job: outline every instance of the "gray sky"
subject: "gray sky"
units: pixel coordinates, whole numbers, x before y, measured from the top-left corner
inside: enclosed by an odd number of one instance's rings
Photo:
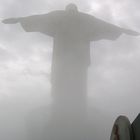
[[[12,135],[13,132],[12,127],[13,123],[15,128],[21,128],[19,129],[14,129],[19,131],[19,137],[24,135],[24,119],[30,111],[50,104],[51,100],[50,90],[51,86],[50,81],[52,46],[52,38],[43,35],[38,33],[28,33],[24,32],[20,25],[5,25],[0,22],[0,101],[0,105],[1,111],[0,122],[6,123],[3,128],[0,128],[4,134],[7,130]],[[95,120],[100,117],[102,120],[102,115],[107,117],[110,122],[107,127],[107,131],[104,135],[108,137],[114,120],[119,114],[127,115],[132,122],[139,112],[140,102],[139,103],[140,95],[140,85],[139,87],[140,79],[140,73],[139,75],[140,67],[139,63],[140,61],[140,37],[135,37],[123,35],[115,41],[109,41],[91,42],[91,66],[89,67],[88,80],[88,92],[91,104],[96,111]],[[0,0],[0,19],[12,17],[28,16],[29,15],[46,13],[53,10],[64,9],[66,4],[73,2],[79,6],[79,10],[90,14],[113,24],[140,32],[140,8],[139,10],[140,0],[71,0],[35,0],[37,1],[29,0]],[[102,125],[103,124],[99,124],[99,130]],[[9,115],[12,116],[9,120]]]

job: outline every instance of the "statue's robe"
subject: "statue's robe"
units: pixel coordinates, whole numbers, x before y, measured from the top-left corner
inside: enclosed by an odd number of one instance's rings
[[[56,88],[57,92],[55,96],[55,99],[57,95],[61,98],[59,94],[66,94],[66,96],[68,96],[65,91],[58,91],[60,90],[64,90],[64,86],[67,87],[67,91],[71,90],[71,91],[75,84],[78,88],[75,87],[74,89],[82,88],[86,84],[81,81],[86,81],[86,74],[85,74],[90,63],[90,42],[104,39],[113,40],[117,39],[123,32],[123,29],[114,25],[105,22],[90,15],[84,13],[78,12],[68,11],[64,11],[58,10],[60,11],[49,12],[51,13],[40,15],[35,15],[27,17],[20,18],[20,22],[25,31],[30,32],[40,32],[49,36],[53,37],[54,41],[53,51],[52,72],[52,89]],[[86,93],[85,89],[78,91],[77,92],[78,95],[79,91],[81,95]],[[75,94],[75,92],[71,92],[72,93],[70,94]],[[79,94],[78,97],[79,99]],[[62,89],[61,88],[62,85]]]
[[[87,96],[86,92],[86,85],[87,81],[86,79],[87,73],[87,69],[90,64],[90,42],[99,40],[103,39],[114,40],[118,38],[123,32],[121,28],[105,22],[92,16],[80,12],[66,11],[55,11],[47,14],[41,15],[37,15],[26,17],[20,18],[19,21],[26,32],[40,32],[47,35],[51,36],[54,40],[52,66],[52,89],[53,103],[51,120],[49,127],[49,139],[56,140],[54,139],[61,140],[65,139],[66,140],[70,139],[85,140],[85,136],[84,132],[86,121]]]

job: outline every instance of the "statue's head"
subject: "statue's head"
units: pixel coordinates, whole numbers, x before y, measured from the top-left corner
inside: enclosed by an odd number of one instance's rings
[[[73,11],[77,12],[78,10],[77,6],[75,4],[71,3],[66,6],[66,11]]]

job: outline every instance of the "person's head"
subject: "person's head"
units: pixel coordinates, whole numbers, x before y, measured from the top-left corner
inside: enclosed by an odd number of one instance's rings
[[[66,11],[73,11],[77,12],[78,10],[77,6],[75,4],[71,3],[66,6]]]

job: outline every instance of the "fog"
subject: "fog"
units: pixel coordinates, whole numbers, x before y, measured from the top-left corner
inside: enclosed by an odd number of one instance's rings
[[[95,139],[99,140],[104,139],[109,139],[113,123],[117,116],[126,114],[132,123],[139,112],[140,103],[139,102],[139,60],[140,58],[139,37],[122,34],[125,28],[134,30],[140,33],[139,24],[139,12],[138,1],[125,0],[116,2],[112,0],[104,1],[83,1],[78,0],[73,2],[77,4],[79,11],[96,17],[110,23],[110,24],[113,25],[110,36],[106,35],[101,38],[97,35],[96,41],[90,38],[89,40],[94,42],[86,42],[87,35],[84,28],[76,27],[75,29],[69,28],[69,32],[74,33],[69,37],[74,39],[78,36],[77,40],[78,40],[77,46],[83,46],[78,51],[74,50],[70,47],[75,40],[67,40],[66,34],[62,37],[59,31],[60,38],[56,40],[44,34],[35,32],[30,32],[29,30],[32,26],[24,31],[25,26],[22,24],[6,24],[0,23],[0,77],[0,86],[1,84],[0,95],[1,113],[0,117],[1,127],[0,125],[1,138],[6,140],[13,139],[46,139],[46,135],[51,134],[50,139],[81,139],[80,137],[87,139]],[[57,0],[47,1],[43,0],[39,1],[31,1],[1,0],[0,13],[1,19],[4,19],[14,17],[24,17],[32,15],[41,15],[56,10],[65,10],[65,6],[74,1],[55,1]],[[90,124],[87,128],[85,125],[85,111],[88,111],[88,120]],[[65,53],[72,51],[73,57],[70,53],[70,60]],[[88,25],[88,33],[93,31],[91,29]],[[63,137],[58,138],[58,135],[63,133]],[[65,45],[69,50],[63,51]],[[60,54],[54,55],[57,52],[61,49]],[[81,55],[77,60],[77,52]],[[70,22],[68,17],[67,24],[68,27]],[[86,138],[83,132],[87,131]],[[59,49],[54,49],[55,44]],[[86,53],[86,58],[81,57]],[[62,130],[62,132],[57,133],[58,130]],[[62,26],[61,31],[62,32],[64,26]],[[111,29],[107,26],[105,29]],[[79,35],[76,34],[78,29]],[[88,104],[88,110],[86,105],[83,104]],[[34,24],[38,24],[37,22],[33,22]],[[112,30],[116,30],[112,34]],[[83,93],[78,95],[75,93]],[[70,114],[74,114],[73,118]],[[69,82],[65,83],[68,79]],[[121,29],[117,27],[123,27]],[[85,46],[87,46],[85,51]],[[84,101],[87,97],[88,99]],[[59,124],[55,126],[54,124]],[[78,135],[79,133],[83,135]]]

